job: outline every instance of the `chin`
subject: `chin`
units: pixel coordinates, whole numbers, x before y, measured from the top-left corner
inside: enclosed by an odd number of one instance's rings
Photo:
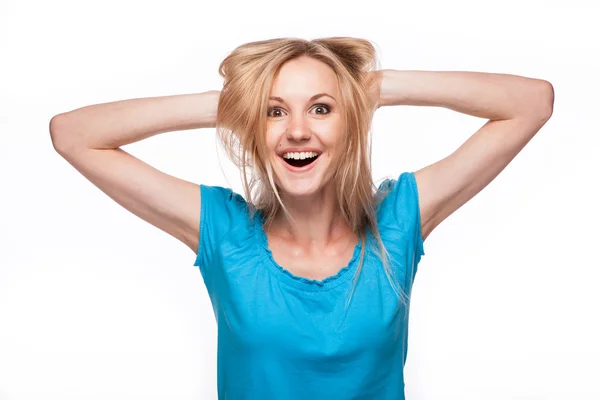
[[[324,171],[326,171],[328,166],[327,160],[323,159],[317,159],[311,169],[306,167],[300,171],[285,164],[282,158],[278,156],[277,164],[274,165],[274,176],[276,183],[280,190],[280,194],[284,193],[287,195],[297,197],[312,196],[320,192],[326,187],[327,181],[325,180]]]
[[[298,184],[288,183],[281,186],[281,191],[287,195],[295,197],[306,197],[314,195],[321,191],[321,186],[316,183],[312,184]]]
[[[321,176],[309,177],[290,177],[285,175],[285,171],[282,176],[276,176],[276,182],[280,192],[280,196],[284,194],[288,196],[299,197],[305,197],[312,196],[323,191],[325,185]]]

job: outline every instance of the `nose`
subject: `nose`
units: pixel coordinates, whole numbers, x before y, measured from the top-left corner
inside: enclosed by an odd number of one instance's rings
[[[291,118],[288,126],[286,132],[286,134],[289,140],[294,140],[298,141],[307,140],[311,138],[311,133],[307,123],[306,122],[303,115],[299,114]]]

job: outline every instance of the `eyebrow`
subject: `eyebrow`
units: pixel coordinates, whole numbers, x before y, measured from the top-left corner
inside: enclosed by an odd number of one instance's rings
[[[326,96],[331,98],[335,101],[337,100],[332,96],[326,93],[319,93],[317,94],[316,94],[309,99],[309,102],[311,102],[321,97]],[[273,96],[269,97],[269,100],[274,100],[283,103],[285,103],[285,101],[280,97]]]

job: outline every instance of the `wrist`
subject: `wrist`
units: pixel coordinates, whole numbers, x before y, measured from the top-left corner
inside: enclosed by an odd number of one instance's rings
[[[381,92],[381,85],[383,78],[384,70],[378,70],[370,73],[368,87],[369,92],[372,104],[374,109],[377,109],[385,104],[382,103]]]

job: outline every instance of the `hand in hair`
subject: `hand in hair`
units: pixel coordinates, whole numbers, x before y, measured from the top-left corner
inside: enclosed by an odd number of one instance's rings
[[[384,70],[377,70],[368,73],[369,77],[369,82],[368,86],[370,90],[370,96],[373,104],[376,109],[380,108],[383,104],[381,102],[381,86],[382,86]]]

